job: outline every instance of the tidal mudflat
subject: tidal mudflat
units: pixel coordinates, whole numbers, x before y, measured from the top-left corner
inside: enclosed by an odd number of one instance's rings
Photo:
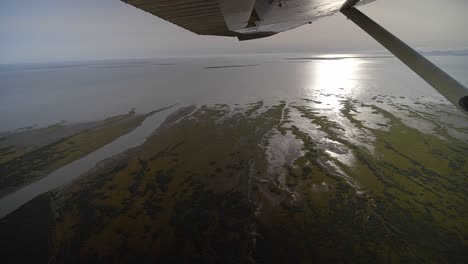
[[[0,198],[32,182],[39,180],[55,170],[87,155],[119,137],[129,132],[139,126],[152,113],[146,114],[136,114],[133,110],[128,113],[123,115],[114,116],[101,121],[69,125],[65,122],[61,122],[44,128],[34,128],[36,127],[24,128],[3,134],[0,139]]]
[[[2,259],[19,261],[27,259],[48,262],[174,262],[281,263],[341,262],[407,262],[462,263],[467,259],[468,238],[468,204],[466,200],[468,171],[466,127],[444,122],[451,119],[468,122],[467,118],[451,110],[441,113],[448,117],[442,124],[432,113],[440,109],[437,104],[421,100],[418,108],[405,109],[405,103],[385,97],[376,97],[374,105],[343,97],[331,102],[317,98],[304,98],[293,101],[259,101],[248,104],[207,104],[183,108],[168,117],[144,144],[113,157],[67,186],[40,196],[0,220]],[[39,244],[41,249],[25,256],[21,248],[33,248]],[[378,104],[388,104],[394,102],[395,111],[389,111]]]

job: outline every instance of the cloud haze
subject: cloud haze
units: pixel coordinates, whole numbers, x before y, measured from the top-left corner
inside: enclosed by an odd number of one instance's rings
[[[178,27],[117,0],[40,0],[0,0],[0,63],[12,63],[123,58],[137,58],[180,55],[207,54],[266,53],[279,52],[339,52],[380,49],[379,45],[356,26],[339,14],[287,32],[265,39],[243,42],[239,42],[233,38],[199,36]],[[411,45],[416,47],[438,49],[468,47],[468,34],[464,33],[468,25],[468,20],[465,13],[468,8],[468,1],[462,0],[379,0],[362,8],[364,12]]]

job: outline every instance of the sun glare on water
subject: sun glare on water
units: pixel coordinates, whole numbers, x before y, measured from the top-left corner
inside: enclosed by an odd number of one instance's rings
[[[307,87],[311,96],[321,103],[321,107],[329,109],[333,109],[337,110],[341,108],[340,99],[354,90],[358,85],[360,66],[363,62],[362,60],[352,58],[332,57],[329,59],[319,60],[314,63],[310,63],[307,65],[310,78]]]

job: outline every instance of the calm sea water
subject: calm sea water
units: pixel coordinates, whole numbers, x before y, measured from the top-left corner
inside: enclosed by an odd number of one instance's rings
[[[143,113],[178,103],[178,107],[190,104],[210,104],[215,103],[244,104],[262,100],[269,102],[285,101],[296,102],[306,98],[319,102],[320,106],[331,119],[340,122],[339,110],[343,99],[354,99],[384,108],[401,117],[410,125],[418,129],[430,132],[434,127],[421,119],[405,118],[404,112],[409,109],[424,113],[430,111],[438,126],[443,125],[450,134],[468,142],[467,134],[461,131],[468,131],[468,119],[426,83],[394,58],[368,55],[356,55],[352,58],[346,58],[352,55],[328,55],[327,59],[304,55],[271,55],[267,56],[249,56],[121,61],[0,66],[0,131],[9,131],[34,125],[45,126],[65,120],[72,123],[92,121],[127,112],[133,108]],[[147,136],[158,127],[170,111],[166,111],[148,119],[137,129],[83,158],[66,165],[44,178],[0,199],[0,218],[17,208],[37,195],[67,184],[95,166],[98,162],[144,142]],[[464,84],[468,86],[468,57],[430,57],[433,61]],[[378,123],[380,120],[370,120],[370,115],[362,117],[371,123]]]
[[[357,55],[360,58],[340,59],[341,55],[330,55],[333,59],[325,60],[287,60],[287,58],[300,58],[308,55],[294,55],[283,54],[263,56],[240,56],[200,58],[136,60],[128,61],[101,61],[82,63],[43,64],[27,65],[13,65],[0,67],[0,131],[10,130],[35,125],[43,126],[65,120],[71,122],[80,122],[100,119],[127,112],[134,107],[139,112],[146,112],[175,103],[191,104],[214,103],[246,103],[258,100],[297,100],[320,94],[339,95],[357,99],[366,102],[376,95],[386,95],[408,100],[422,98],[448,104],[443,97],[396,59]],[[428,57],[434,62],[464,84],[468,86],[468,57]]]

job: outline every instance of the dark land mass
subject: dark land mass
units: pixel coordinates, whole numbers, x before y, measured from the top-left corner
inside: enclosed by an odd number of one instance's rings
[[[407,125],[390,113],[380,108],[343,99],[339,123],[310,103],[290,103],[282,101],[270,106],[261,101],[244,106],[216,105],[185,109],[172,116],[141,146],[113,158],[65,188],[42,195],[1,220],[0,233],[2,240],[0,259],[6,263],[28,262],[43,263],[374,263],[465,263],[468,256],[468,204],[466,199],[468,170],[468,143],[439,130],[441,134],[427,134]],[[379,125],[370,124],[375,118]]]

